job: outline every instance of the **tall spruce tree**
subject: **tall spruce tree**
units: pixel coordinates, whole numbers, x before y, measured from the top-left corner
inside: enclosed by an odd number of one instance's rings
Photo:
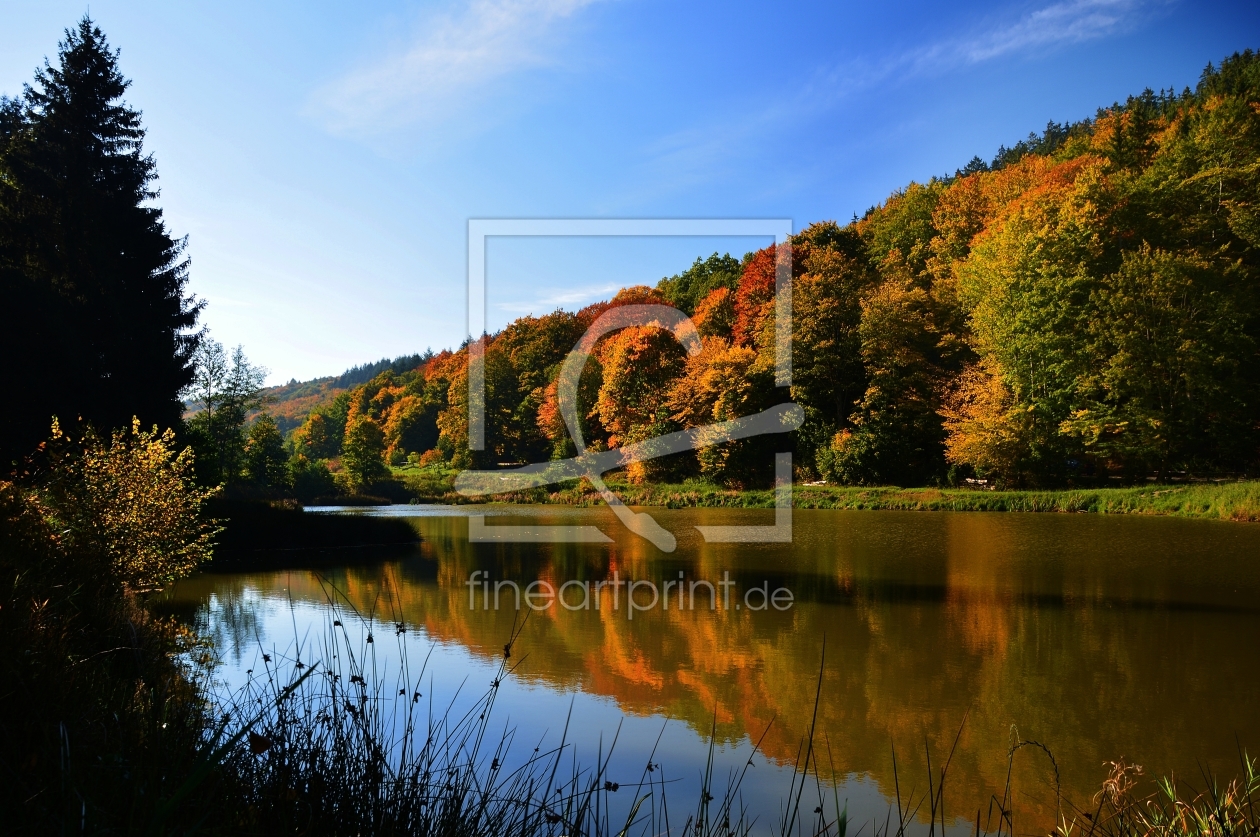
[[[20,98],[0,101],[0,359],[0,389],[7,403],[0,413],[0,470],[35,447],[47,434],[54,414],[68,427],[80,419],[103,431],[128,425],[133,415],[146,424],[176,426],[183,410],[177,394],[191,381],[190,357],[200,338],[193,331],[202,305],[185,294],[188,266],[183,241],[170,236],[155,205],[156,162],[143,151],[142,115],[121,100],[130,83],[118,72],[118,51],[111,50],[101,30],[86,16],[61,41],[56,66],[47,61]]]

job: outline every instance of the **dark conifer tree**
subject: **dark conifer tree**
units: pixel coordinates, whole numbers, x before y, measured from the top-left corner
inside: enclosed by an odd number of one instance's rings
[[[66,425],[86,420],[102,431],[127,425],[133,415],[148,425],[176,426],[183,410],[177,393],[191,381],[190,356],[200,337],[191,331],[202,306],[185,293],[188,266],[183,241],[170,237],[155,199],[156,166],[151,155],[144,154],[141,114],[121,100],[130,83],[119,72],[117,58],[101,31],[86,15],[59,46],[57,66],[47,61],[20,99],[4,100],[0,109],[0,358],[0,389],[7,403],[0,411],[0,467],[30,451],[47,435],[54,414]]]

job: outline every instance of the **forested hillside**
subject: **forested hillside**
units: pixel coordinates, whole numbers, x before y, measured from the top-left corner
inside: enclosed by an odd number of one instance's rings
[[[1205,71],[1195,91],[1144,93],[1078,124],[1054,125],[985,163],[977,158],[953,176],[912,183],[849,224],[815,222],[792,239],[794,383],[789,392],[773,386],[774,247],[737,259],[715,255],[652,287],[635,287],[580,311],[521,318],[490,338],[486,354],[487,452],[475,455],[466,449],[467,351],[444,352],[407,371],[389,369],[313,411],[292,437],[295,453],[311,461],[380,456],[396,464],[420,456],[464,467],[535,461],[573,453],[556,406],[556,378],[561,362],[591,322],[611,305],[667,301],[692,316],[703,338],[703,351],[689,358],[670,334],[654,324],[604,337],[582,380],[587,439],[610,448],[683,428],[749,414],[789,398],[805,407],[806,424],[789,438],[740,441],[638,468],[631,478],[700,476],[733,486],[761,483],[769,477],[767,450],[792,447],[798,467],[830,481],[851,484],[929,484],[975,475],[1009,485],[1047,485],[1192,474],[1241,474],[1256,469],[1260,431],[1260,59],[1249,50]]]
[[[386,370],[398,373],[414,369],[425,362],[433,353],[427,352],[423,354],[401,356],[392,360],[388,358],[352,367],[338,376],[331,376],[300,382],[295,379],[285,384],[266,388],[260,392],[261,400],[275,421],[281,433],[288,433],[301,425],[313,410],[325,406],[340,394],[353,386],[365,383]],[[260,407],[249,416],[251,420],[261,413]]]

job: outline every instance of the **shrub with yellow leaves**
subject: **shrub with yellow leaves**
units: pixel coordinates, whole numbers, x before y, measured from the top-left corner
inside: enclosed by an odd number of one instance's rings
[[[85,552],[98,556],[116,580],[135,590],[156,589],[186,574],[211,557],[214,536],[220,529],[216,521],[203,519],[202,505],[216,490],[198,488],[192,478],[193,456],[191,448],[176,451],[174,431],[144,430],[135,418],[129,431],[114,431],[108,442],[89,428],[77,443],[70,439],[54,420],[51,450],[57,453],[48,497],[52,511],[70,539]]]

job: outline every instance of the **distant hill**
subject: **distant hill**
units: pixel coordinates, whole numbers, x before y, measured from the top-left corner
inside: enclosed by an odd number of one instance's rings
[[[336,376],[331,376],[300,382],[295,379],[281,386],[269,387],[263,391],[268,403],[267,409],[275,419],[281,433],[285,434],[301,425],[312,410],[330,402],[340,393],[370,380],[382,372],[389,370],[398,373],[415,369],[433,356],[431,350],[424,353],[401,356],[394,359],[383,358],[378,361],[355,366]]]

